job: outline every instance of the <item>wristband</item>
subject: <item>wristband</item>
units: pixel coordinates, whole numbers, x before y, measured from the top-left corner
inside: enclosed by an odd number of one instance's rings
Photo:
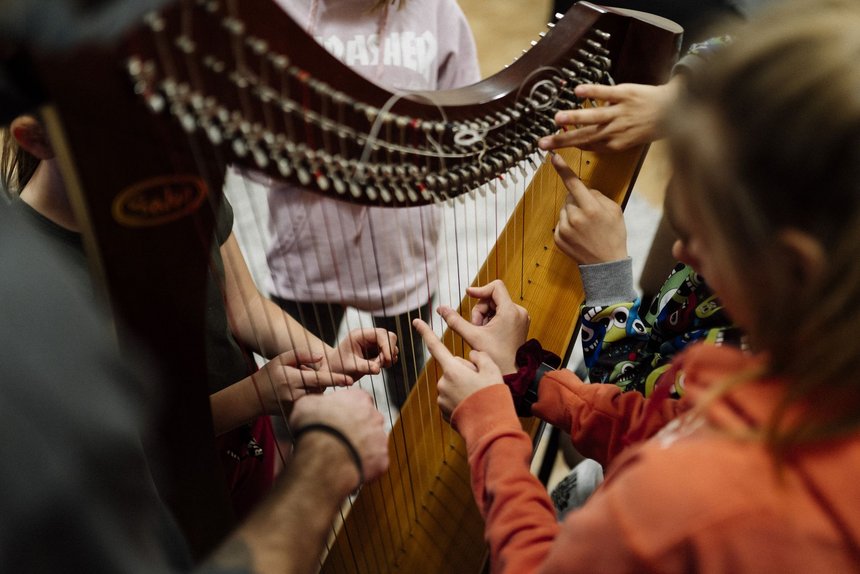
[[[531,407],[538,399],[538,390],[541,379],[546,373],[558,369],[542,361],[535,371],[533,377],[529,386],[520,400],[520,409],[524,416],[531,416]]]
[[[293,444],[296,445],[301,437],[308,432],[316,431],[323,432],[332,436],[337,439],[345,446],[351,457],[357,469],[359,476],[359,480],[356,491],[364,484],[365,477],[361,457],[358,451],[346,436],[339,430],[331,426],[321,423],[311,423],[300,428],[293,433]]]
[[[561,359],[553,353],[543,350],[539,342],[534,338],[525,343],[518,349],[516,358],[517,372],[503,376],[504,383],[510,388],[518,416],[523,417],[531,416],[531,407],[538,399],[538,391],[540,380],[547,372],[557,369],[560,365]]]

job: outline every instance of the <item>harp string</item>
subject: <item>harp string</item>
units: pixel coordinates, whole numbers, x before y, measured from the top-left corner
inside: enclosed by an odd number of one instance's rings
[[[364,264],[363,257],[364,253],[360,253],[362,261],[362,266],[366,271],[366,267]],[[390,411],[390,406],[389,408],[389,419],[393,421],[393,418]],[[387,497],[383,494],[382,499],[384,504]],[[330,227],[331,227],[331,223],[327,221],[326,225]],[[334,253],[331,253],[332,258],[335,259],[335,257]],[[380,402],[377,397],[376,401],[378,405]],[[369,220],[370,225],[372,225],[372,219]],[[375,237],[371,230],[371,237]],[[341,295],[340,299],[343,300],[342,293],[339,295]],[[414,500],[414,495],[413,497],[413,507],[415,503]],[[399,340],[403,341],[403,338],[401,333],[401,339]],[[369,143],[367,146],[368,150],[369,148]],[[261,221],[261,219],[257,219],[257,221]],[[365,285],[369,282],[365,281]],[[408,456],[408,452],[404,454],[406,454],[406,456]],[[391,402],[389,401],[385,401],[389,403]],[[406,468],[409,468],[408,464]],[[257,236],[261,235],[263,234],[257,234],[259,235]],[[410,332],[410,337],[411,335],[411,330]],[[306,215],[306,219],[307,221],[307,217]],[[399,455],[399,451],[397,454]],[[385,314],[384,311],[383,314]],[[428,285],[429,287],[429,282]]]
[[[156,27],[155,33],[159,59],[164,67],[172,77],[177,77],[177,66],[173,59],[172,52],[166,45],[167,40],[161,30]],[[268,384],[274,396],[278,396],[274,381],[269,377],[261,377],[267,380],[260,381],[259,373],[252,376],[252,381],[262,410],[266,410],[259,384]],[[199,160],[200,149],[193,137],[186,131],[189,145],[194,154],[199,171],[207,181],[213,181],[212,177],[207,175],[206,162]],[[199,88],[203,88],[196,62],[188,57],[186,64],[191,80]],[[184,9],[182,21],[185,35],[189,38],[193,20],[191,11]],[[233,282],[240,285],[236,270],[239,262],[227,260],[227,269],[234,272]],[[282,452],[278,440],[272,440],[276,447],[277,456],[281,459],[281,464],[287,464],[286,455]],[[293,340],[293,333],[285,322],[284,327],[290,338],[290,347],[298,348],[297,341]],[[248,117],[252,117],[251,107],[246,98],[241,98],[241,103]],[[281,416],[288,430],[287,408],[284,404],[280,403]],[[219,157],[218,163],[226,169],[227,165],[216,146],[215,152]],[[213,213],[213,217],[217,218],[217,207],[210,200],[208,204]],[[352,542],[347,531],[348,545],[355,561],[355,553],[352,549]],[[274,333],[274,325],[270,324],[263,326],[254,326],[258,329],[265,327]],[[236,54],[236,62],[242,62],[241,54]],[[245,309],[249,317],[254,316],[250,309]],[[261,336],[258,340],[258,347],[263,348]],[[223,286],[219,286],[222,291],[222,297],[226,297]],[[210,260],[210,270],[214,267],[214,263]],[[306,337],[305,344],[309,346],[310,341]],[[327,541],[326,550],[331,550]],[[230,321],[235,321],[235,317],[230,317]],[[341,521],[345,518],[341,511]],[[201,237],[201,245],[205,243]],[[237,51],[236,45],[233,51]],[[189,4],[185,3],[186,9]]]
[[[253,220],[261,225],[265,218],[259,211],[257,204],[253,199],[248,180],[243,178],[242,180],[246,198],[246,204],[251,206],[254,211]],[[353,548],[353,544],[360,544],[363,546],[372,545],[367,540],[359,541],[353,541],[348,531],[344,533],[349,551],[355,566],[358,567],[358,559]],[[291,434],[287,413],[289,407],[279,400],[281,414],[280,415],[288,434]],[[288,464],[285,456],[280,447],[280,442],[277,437],[273,437],[273,441],[276,446],[278,454],[281,460],[282,464]],[[260,252],[265,252],[265,235],[258,227],[257,232],[258,241],[261,248]],[[292,131],[293,123],[290,114],[282,114],[284,124],[290,132]],[[246,98],[241,98],[242,104],[248,117],[252,117],[251,110]],[[263,408],[262,396],[255,376],[253,380],[256,392]],[[267,382],[275,396],[279,396],[276,392],[274,381],[267,377],[268,381],[263,381],[263,385]],[[284,81],[282,85],[284,86],[283,93],[289,95],[288,82]],[[374,550],[373,555],[377,567],[376,570],[379,571],[379,559]],[[345,515],[346,511],[342,508],[340,511],[340,521],[345,520]],[[307,323],[307,318],[300,315],[297,319],[303,324]],[[326,542],[326,555],[330,552],[331,547],[328,539]],[[336,525],[332,523],[331,530],[333,535],[338,532]],[[320,317],[316,317],[318,325],[324,324]],[[371,566],[365,562],[365,568],[370,572]],[[352,500],[348,498],[346,505],[351,506]],[[271,126],[272,124],[270,116],[266,122]],[[296,348],[295,341],[291,341],[291,347]],[[367,560],[367,553],[361,553],[362,556]],[[309,345],[310,340],[306,337],[305,344]],[[237,61],[241,61],[241,56],[237,56]],[[263,289],[263,285],[258,285],[259,289]],[[295,214],[291,213],[290,216],[295,218]],[[320,559],[320,565],[322,565],[322,556]],[[375,396],[374,401],[379,403]],[[264,110],[269,110],[264,105]],[[273,231],[278,232],[277,227]],[[318,312],[315,308],[314,313]],[[245,251],[247,254],[250,250]]]
[[[286,140],[283,134],[285,130],[293,131],[300,138],[306,134],[303,120],[299,115],[302,112],[292,98],[302,99],[301,91],[303,84],[296,79],[296,76],[288,75],[285,70],[277,66],[271,66],[272,81],[277,83],[280,75],[280,92],[292,96],[279,101],[278,99],[264,101],[250,90],[242,92],[242,87],[231,79],[228,81],[227,72],[218,76],[209,68],[205,60],[195,60],[201,63],[200,69],[186,63],[189,84],[181,84],[185,80],[178,69],[191,56],[182,50],[177,51],[176,63],[164,55],[164,46],[159,45],[155,61],[160,61],[160,70],[153,71],[152,81],[148,83],[135,74],[132,58],[127,61],[128,70],[136,88],[141,87],[139,94],[142,97],[123,99],[121,96],[129,93],[128,78],[120,74],[110,74],[110,70],[116,70],[115,60],[109,62],[110,54],[102,54],[103,58],[96,58],[93,70],[105,74],[104,92],[112,97],[92,98],[88,106],[69,97],[60,84],[64,81],[74,88],[72,74],[64,74],[62,70],[54,70],[58,72],[58,80],[48,87],[58,100],[58,108],[62,113],[68,113],[68,121],[66,125],[71,142],[77,148],[79,143],[82,149],[91,143],[90,153],[85,155],[83,152],[73,159],[81,162],[78,170],[68,169],[67,171],[78,171],[84,185],[91,185],[93,197],[98,197],[99,207],[92,212],[96,236],[103,240],[105,231],[117,231],[118,245],[123,240],[122,250],[117,250],[118,254],[137,253],[132,243],[137,238],[153,239],[153,245],[164,247],[166,242],[158,241],[157,233],[147,231],[139,233],[137,231],[129,232],[127,229],[116,229],[110,219],[110,207],[114,196],[109,195],[116,190],[122,190],[152,177],[164,174],[164,166],[174,166],[174,172],[172,173],[174,182],[178,178],[175,176],[185,174],[193,169],[189,164],[196,162],[200,167],[201,175],[210,182],[210,189],[217,195],[218,190],[212,189],[220,177],[215,168],[212,156],[214,155],[222,168],[243,153],[249,157],[238,163],[251,167],[252,162],[267,158],[258,156],[259,147],[267,148],[257,137],[265,128],[258,128],[256,123],[262,117],[264,119],[263,125],[271,127],[270,121],[284,122],[280,129],[274,131]],[[456,443],[452,431],[440,421],[438,415],[432,420],[419,419],[423,426],[417,432],[412,425],[409,430],[399,431],[406,434],[424,434],[443,439],[434,441],[420,442],[414,450],[410,447],[410,465],[407,468],[411,472],[414,458],[435,458],[424,455],[424,453],[441,453],[441,457],[435,457],[438,460],[444,458],[446,462],[452,461],[448,466],[455,469],[452,472],[453,475],[438,473],[434,479],[432,475],[438,468],[433,460],[433,464],[428,463],[416,466],[414,477],[407,478],[405,472],[366,487],[362,497],[355,502],[354,508],[362,508],[362,502],[370,499],[365,497],[365,494],[380,502],[381,496],[387,498],[402,513],[396,517],[388,514],[384,518],[376,514],[374,519],[366,516],[348,516],[343,527],[338,529],[342,533],[336,547],[331,547],[330,554],[342,569],[347,569],[350,562],[356,564],[355,569],[363,569],[364,571],[424,571],[411,566],[417,562],[427,563],[431,569],[446,560],[446,554],[455,558],[448,562],[449,568],[436,567],[435,571],[460,571],[452,563],[462,564],[464,570],[473,562],[463,550],[464,545],[472,545],[481,549],[480,533],[470,527],[468,533],[448,542],[445,529],[437,529],[431,535],[432,526],[446,510],[457,511],[456,505],[464,506],[469,502],[467,492],[459,492],[459,498],[456,495],[444,496],[440,493],[448,494],[452,485],[465,486],[467,484],[467,471],[457,464],[462,460],[462,451],[455,451],[449,448]],[[92,100],[102,104],[115,104],[115,110],[127,111],[129,113],[129,123],[146,136],[151,136],[152,140],[163,142],[163,149],[151,154],[142,154],[133,165],[129,165],[126,174],[121,173],[124,170],[103,170],[92,161],[98,157],[109,157],[113,150],[107,149],[103,142],[87,142],[86,134],[90,133],[84,126],[86,119],[92,118],[94,127],[101,128],[103,134],[112,126],[107,125],[117,114],[96,114],[75,117],[75,111],[93,109]],[[268,148],[270,165],[268,172],[271,173],[273,167],[290,167],[294,172],[299,172],[299,168],[313,171],[323,165],[312,160],[304,145],[294,155],[281,141]],[[129,300],[131,297],[117,296],[118,309],[121,303],[131,318],[142,327],[142,331],[152,338],[159,335],[158,329],[163,329],[164,342],[173,340],[171,337],[171,329],[165,329],[158,325],[167,313],[157,313],[153,305],[144,307],[154,312],[150,314],[159,321],[149,321],[134,312],[135,308]],[[189,257],[189,269],[194,269],[194,273],[183,274],[168,269],[168,265],[160,265],[160,262],[141,261],[141,269],[154,270],[164,275],[188,277],[189,285],[198,290],[199,266],[198,258],[193,258],[189,249],[177,249],[176,254]],[[178,222],[180,225],[164,228],[164,237],[180,237],[184,239],[192,234],[188,234],[193,220],[197,234],[200,235],[201,245],[208,243],[203,235],[209,236],[207,217],[196,217]],[[223,102],[215,100],[212,106],[204,105],[202,109],[195,106],[194,85],[202,94],[216,93],[228,86],[233,98]],[[513,269],[516,262],[509,262],[505,260],[511,258],[503,255],[509,250],[507,242],[511,242],[511,247],[518,242],[515,237],[505,233],[504,247],[495,252],[495,267],[489,266],[488,269],[495,269],[496,272],[504,271],[510,266]],[[395,535],[386,532],[384,535],[375,532],[401,520],[398,516],[410,515],[410,521],[421,512],[420,520],[411,530]],[[193,511],[201,520],[190,520],[185,524],[196,529],[205,529],[206,525],[202,523],[219,513],[205,511],[181,501],[176,505],[181,510],[188,510],[188,517]],[[144,117],[142,103],[157,104],[158,96],[171,108],[170,113],[154,118]],[[201,30],[212,32],[213,26],[220,26],[223,12],[218,13],[217,17],[199,16],[200,22],[192,22],[192,27],[187,19],[181,28],[187,33],[193,27],[203,23],[205,17],[207,26],[201,26]],[[140,53],[144,56],[143,64],[153,63],[151,53],[156,51],[155,46],[151,45],[151,38],[132,38],[140,42]],[[336,102],[333,103],[332,114],[348,118],[358,112],[358,107],[352,104],[339,106]],[[272,8],[264,1],[252,2],[251,0],[243,0],[242,5],[246,11],[258,9],[268,17]],[[268,318],[259,326],[261,343],[265,338],[264,331],[283,330],[285,325]],[[123,280],[126,278],[117,276],[116,272],[108,277],[112,286],[128,289],[128,293],[139,293],[130,283]],[[225,57],[222,52],[237,51],[235,42],[227,42],[225,38],[219,46],[212,51],[223,60],[230,60],[229,55]],[[414,549],[414,559],[397,553],[393,559],[385,556],[391,556],[391,546],[403,546],[403,540],[411,545],[410,552]],[[182,477],[177,472],[165,481],[167,486],[179,493],[185,493]],[[555,204],[554,200],[530,200],[528,224],[536,220],[531,215],[547,204]],[[216,144],[214,153],[210,151],[209,157],[201,157],[201,149],[209,152],[211,148],[205,136],[213,140],[222,135],[227,141],[223,149]],[[507,212],[510,193],[516,194],[503,186],[494,200],[498,205],[504,204],[503,210]],[[331,134],[332,141],[326,142],[355,154],[355,145],[346,145],[343,139]],[[196,321],[187,321],[188,328],[181,322],[184,317],[177,317],[177,333],[193,333]],[[200,370],[195,361],[193,366],[184,370],[179,361],[174,361],[170,365],[177,368],[177,373],[193,373],[196,377]],[[307,344],[307,338],[298,332],[281,333],[285,338],[289,337],[296,345]],[[306,124],[313,124],[314,132],[324,138],[326,131],[320,127],[320,116],[304,120]],[[429,410],[436,392],[426,386],[422,387],[421,395],[426,397],[425,405]],[[424,163],[426,157],[427,166],[442,161],[453,163],[454,160],[448,157],[436,160],[431,157],[430,150],[417,163]],[[170,393],[171,398],[176,398],[182,401],[180,405],[202,406],[201,401],[195,402],[188,400],[189,396],[179,396],[179,393]],[[367,124],[360,115],[355,123],[356,130],[349,134],[362,134],[367,131]],[[393,461],[396,460],[396,453],[403,453],[404,439],[391,433],[394,443],[399,450],[392,454]],[[272,381],[261,377],[254,381],[260,385],[255,389],[271,391]],[[170,41],[188,39],[184,36],[176,39],[173,35],[176,29],[175,20],[168,19]],[[162,301],[167,301],[163,308],[173,310],[171,303],[184,300],[180,296],[168,301],[167,298],[155,297],[160,305]],[[113,264],[107,270],[127,271],[132,266],[121,262]],[[421,487],[430,486],[430,495],[418,491],[417,488],[405,484],[406,479]],[[413,532],[419,537],[424,533],[430,535],[421,540],[421,544],[412,544],[409,538]],[[215,492],[198,500],[224,502]],[[215,4],[214,1],[194,2],[198,9],[205,9]],[[587,169],[587,159],[579,158],[579,165],[581,174]],[[424,557],[428,550],[439,549],[443,551],[438,556]],[[254,131],[242,133],[242,120],[250,124]],[[171,264],[180,257],[169,257],[173,254],[165,252],[165,263]],[[164,344],[158,345],[159,341],[156,341],[156,348],[160,349],[167,356],[173,349],[165,348]],[[517,132],[522,132],[521,128],[506,128],[504,131],[515,137]],[[200,465],[202,471],[198,474],[202,480],[204,473],[209,473],[209,465]],[[220,117],[211,118],[208,113],[229,114],[224,121]],[[481,157],[485,161],[485,165],[491,165],[498,157]],[[195,470],[176,463],[176,471]],[[191,417],[185,426],[191,436],[203,438],[191,433]],[[171,454],[180,454],[171,444],[165,444]],[[370,92],[374,96],[364,99],[369,102],[378,102],[377,94]],[[410,501],[401,501],[404,489],[411,497]],[[357,528],[351,528],[349,518],[357,519],[353,523],[358,522],[360,525]],[[500,180],[494,178],[490,186],[498,189]],[[395,565],[398,559],[407,566],[398,569]],[[512,222],[512,228],[523,224],[517,219]],[[209,54],[209,46],[201,51],[204,57]],[[423,502],[432,507],[424,514]],[[450,301],[455,308],[459,303],[452,296]],[[188,0],[182,5],[189,9],[193,3]],[[460,286],[452,287],[450,291],[462,292]],[[234,13],[239,3],[234,1],[231,5]],[[464,210],[458,208],[454,216],[462,215]],[[530,297],[535,292],[530,288],[525,294]],[[618,75],[626,80],[631,79],[631,75]],[[463,313],[467,314],[469,303],[464,305]],[[273,112],[266,122],[267,109]],[[243,53],[234,58],[241,63]],[[185,134],[178,133],[180,125],[186,132]],[[613,25],[610,30],[614,34],[618,29]],[[147,119],[151,119],[154,129],[148,125]],[[115,141],[125,141],[125,134]],[[334,124],[333,118],[322,118]],[[296,43],[301,44],[301,38],[295,37]],[[326,171],[327,175],[342,172]],[[481,553],[480,550],[472,553],[477,557]],[[129,273],[127,277],[137,277],[134,273]],[[179,381],[179,377],[170,378],[171,381]],[[277,59],[277,56],[268,57],[270,61]],[[288,165],[286,159],[296,160]],[[165,44],[165,39],[162,37],[159,44]],[[240,90],[240,94],[232,94],[234,90]],[[162,70],[168,70],[166,79]],[[441,503],[433,507],[434,500]],[[284,52],[284,45],[277,45]],[[155,232],[162,231],[160,228],[151,230]],[[232,151],[228,147],[232,143],[234,147]],[[623,51],[622,54],[630,55],[628,51]],[[160,111],[155,109],[157,106],[152,106],[154,112]],[[386,134],[383,132],[380,134],[383,139]],[[115,258],[114,261],[122,259],[120,256]],[[199,78],[201,70],[204,78]],[[458,223],[452,224],[456,230]],[[205,423],[204,416],[199,421]],[[399,488],[393,488],[392,485],[397,484]],[[343,76],[349,77],[345,70]],[[638,58],[634,58],[638,67]],[[360,84],[356,88],[364,89]],[[460,267],[457,267],[457,273],[460,273]],[[414,114],[416,116],[422,115],[419,112]],[[412,453],[419,453],[413,458]],[[518,76],[522,69],[516,71]],[[216,512],[215,504],[211,505]],[[192,86],[191,90],[188,90],[188,85]],[[401,149],[393,153],[401,153]],[[173,230],[181,233],[173,234]],[[189,476],[197,476],[189,472]],[[273,42],[277,39],[272,35]],[[317,106],[318,102],[315,100],[314,105]],[[497,140],[492,143],[497,146]],[[207,446],[201,442],[195,443]],[[109,254],[105,254],[106,261]],[[257,62],[253,59],[248,62]],[[326,71],[320,70],[323,75]],[[510,98],[505,96],[507,102]],[[170,16],[175,16],[173,11]],[[184,52],[186,57],[181,57]],[[108,65],[113,63],[113,68]],[[147,91],[150,91],[150,95],[147,95]],[[407,106],[404,109],[412,109]],[[383,149],[389,149],[386,145]],[[214,210],[215,205],[210,206]],[[467,276],[472,274],[465,272]],[[439,478],[439,474],[442,474],[442,478]],[[456,218],[458,222],[462,219]],[[316,94],[318,100],[319,93]]]
[[[445,303],[457,308],[463,299],[466,282],[476,275],[471,266],[473,258],[481,265],[476,247],[481,243],[477,241],[466,241],[466,247],[459,249],[460,239],[469,240],[473,234],[477,239],[479,218],[477,212],[481,200],[477,197],[466,200],[450,200],[440,209],[444,211],[442,220],[444,233],[442,243],[446,251],[453,251],[452,257],[445,257],[448,279],[447,285],[448,299]],[[501,231],[502,226],[499,221],[499,211],[504,212],[503,221],[508,221],[515,212],[518,198],[521,194],[516,176],[512,175],[518,166],[514,165],[505,177],[493,179],[490,187],[494,188],[494,199],[484,198],[484,208],[492,202],[495,222],[492,241],[494,244]],[[358,560],[352,545],[371,546],[372,556],[362,553],[365,568],[372,571],[383,571],[383,567],[391,568],[391,563],[383,557],[381,561],[377,550],[377,542],[381,542],[380,552],[385,552],[384,545],[394,547],[405,544],[403,539],[393,540],[394,534],[390,534],[391,539],[378,541],[372,538],[373,534],[365,535],[363,529],[359,529],[357,535],[360,540],[351,540],[349,529],[343,528],[344,534],[349,541],[349,549],[354,561]],[[380,483],[369,484],[365,488],[371,496],[382,501],[384,507],[389,500],[392,505],[397,498],[396,489],[405,495],[410,492],[412,514],[417,517],[419,513],[419,503],[415,498],[417,490],[414,486],[407,488],[403,481],[408,479],[411,483],[413,478],[401,476],[401,483],[395,486],[389,476],[388,484]],[[439,435],[440,441],[428,442],[426,446],[418,447],[428,452],[436,451],[437,444],[442,461],[447,461],[449,449],[454,445],[451,441],[452,433],[437,414],[436,419],[424,427],[424,420],[420,418],[422,427],[420,432],[424,434],[428,430]],[[497,274],[504,274],[511,263],[507,252],[519,248],[523,258],[519,261],[521,284],[519,296],[523,301],[526,281],[524,245],[508,245],[509,237],[506,233],[503,246],[495,252],[495,266],[487,268],[488,274],[493,267]],[[301,130],[301,126],[296,130],[295,110],[281,110],[279,114],[273,113],[268,104],[263,104],[261,108],[265,123],[270,129],[274,129],[274,120],[281,119],[286,130],[292,134]],[[536,200],[533,195],[529,200],[529,205],[521,220],[516,218],[511,222],[515,231],[511,236],[518,239],[521,244],[524,240],[525,226],[530,224],[531,220],[530,214],[544,206],[535,204]],[[371,130],[372,138],[367,138],[362,155],[365,159],[364,162],[374,162],[378,156],[372,151],[372,143],[381,129],[380,119],[383,114],[379,114]],[[256,116],[256,106],[252,105],[247,91],[237,85],[236,89],[239,104],[249,122]],[[359,253],[356,263],[361,269],[356,273],[351,264],[353,259],[347,258],[346,271],[352,279],[358,277],[358,273],[367,278],[369,274],[368,268],[373,266],[368,264],[364,253]],[[430,148],[423,150],[430,162],[434,155],[442,166],[446,160],[446,152],[430,139]],[[231,46],[238,69],[243,69],[246,65],[243,48],[234,39]],[[163,46],[159,48],[159,56],[165,69],[171,75],[176,75],[176,67],[171,57],[165,59]],[[196,62],[190,59],[186,65],[193,82],[202,84]],[[523,128],[517,124],[512,128],[504,124],[502,128],[513,139],[521,137]],[[536,88],[534,86],[526,96],[523,86],[537,71],[523,80],[517,93],[517,101],[532,95]],[[284,71],[281,77],[281,92],[286,98],[290,98],[290,83]],[[310,98],[307,82],[299,99],[304,106],[305,111],[309,111],[308,102]],[[437,284],[433,290],[440,299],[443,292],[441,272],[436,280]],[[330,150],[332,145],[327,130],[322,130],[321,135],[325,144],[324,149]],[[347,108],[343,105],[336,104],[337,113],[341,120],[346,120]],[[309,144],[313,142],[313,132],[306,122],[304,132]],[[425,399],[428,409],[435,398],[432,389],[428,389]],[[408,450],[401,453],[400,449],[395,449],[392,457],[410,457]],[[228,3],[232,14],[238,18],[237,5],[235,0]],[[445,240],[452,231],[457,240],[453,247]],[[385,137],[392,142],[391,131],[394,127],[387,123]],[[380,520],[390,521],[390,515],[387,511],[384,518],[374,515],[378,527]],[[389,109],[401,95],[396,93],[386,105]],[[490,252],[491,239],[488,232],[485,240],[486,252]],[[466,347],[463,341],[459,341],[460,350],[455,349],[461,356],[465,351]],[[399,427],[404,439],[402,444],[409,444],[405,436],[408,431],[403,427]],[[375,388],[371,386],[375,402],[379,405],[382,401],[376,394]],[[444,327],[430,315],[430,320],[435,328]],[[321,258],[324,254],[317,252],[301,256]],[[386,145],[383,152],[390,157],[393,152],[391,147]],[[194,143],[193,138],[188,137],[196,156],[199,152]],[[340,137],[340,147],[344,154],[347,150],[344,141]],[[554,210],[558,209],[557,198],[546,205],[552,205]],[[538,285],[533,293],[543,293],[543,285]],[[389,407],[389,421],[393,426],[394,416]],[[220,151],[216,149],[223,166],[227,163],[221,155]],[[274,331],[274,324],[259,326]],[[262,225],[263,217],[256,216],[257,225]],[[395,510],[399,513],[402,510],[408,514],[408,509],[401,509],[395,504]],[[406,252],[402,243],[398,246],[400,254]],[[330,256],[334,257],[335,246],[330,245]],[[183,29],[190,28],[190,22],[184,20]],[[485,158],[483,152],[479,157],[479,163],[483,164]],[[494,278],[487,275],[481,282],[485,283]],[[274,390],[274,382],[270,379],[266,383]],[[282,405],[282,415],[286,422],[286,410]],[[529,157],[520,164],[532,163],[532,159]],[[326,218],[325,225],[331,228],[333,224]],[[472,223],[475,231],[468,230],[468,222]],[[440,113],[444,117],[444,108],[438,106]],[[470,216],[469,208],[474,208],[475,214]],[[402,144],[405,140],[405,131],[400,138]],[[429,278],[428,270],[425,265],[425,278]],[[323,106],[328,106],[328,101],[323,97]],[[411,472],[412,464],[406,464],[406,468]],[[305,222],[310,218],[309,214],[305,212]],[[287,329],[291,338],[295,335],[291,330]],[[205,168],[205,162],[198,161],[199,165]],[[448,214],[453,221],[450,225],[446,223],[449,219]],[[163,44],[166,40],[162,37],[158,44]],[[349,314],[344,319],[348,327]],[[369,560],[375,563],[375,569],[367,561]],[[488,221],[489,215],[485,213],[484,220]],[[345,223],[341,220],[339,223],[342,229]],[[337,294],[343,301],[343,292]],[[246,187],[245,192],[247,196],[251,193]],[[261,76],[265,73],[265,68],[259,72]],[[304,344],[308,344],[309,340],[305,337]],[[398,513],[393,520],[399,521]],[[185,6],[192,6],[187,0]],[[455,337],[451,344],[457,344]],[[361,172],[356,171],[356,175],[361,176]],[[166,50],[169,57],[172,51]],[[467,308],[460,311],[466,314]],[[525,181],[523,181],[523,192],[525,189]],[[303,323],[305,318],[298,317]],[[256,386],[258,379],[253,379]],[[389,402],[387,395],[384,402]],[[428,280],[428,296],[430,290]],[[583,168],[580,163],[580,173]],[[263,233],[257,233],[261,238]],[[387,388],[382,393],[387,394]],[[339,211],[339,217],[343,217]],[[367,520],[366,516],[361,520]]]

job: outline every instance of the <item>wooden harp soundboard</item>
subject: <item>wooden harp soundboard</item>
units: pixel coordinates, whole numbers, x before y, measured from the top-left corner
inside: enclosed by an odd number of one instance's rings
[[[335,60],[270,0],[184,0],[148,16],[114,47],[86,46],[69,55],[38,58],[38,74],[52,104],[43,111],[85,232],[90,259],[109,296],[123,343],[144,342],[164,372],[162,391],[168,408],[161,416],[159,451],[166,458],[156,481],[198,556],[206,555],[233,525],[214,447],[206,389],[203,344],[203,297],[215,211],[220,201],[226,165],[233,164],[299,183],[337,199],[393,208],[448,200],[494,181],[534,158],[536,138],[554,132],[554,111],[581,106],[571,90],[579,83],[665,82],[680,45],[680,29],[664,19],[578,3],[513,65],[471,87],[439,92],[394,94],[368,82]],[[471,498],[463,442],[440,418],[435,401],[436,365],[430,361],[391,432],[391,472],[360,492],[321,568],[327,572],[480,572],[486,559],[481,520]],[[532,332],[548,349],[567,357],[577,328],[582,294],[575,266],[553,247],[551,236],[565,191],[549,166],[541,166],[499,241],[517,248],[492,252],[475,282],[501,277],[532,316]],[[586,182],[624,204],[645,154],[644,147],[613,156],[564,151]],[[445,342],[464,354],[469,350],[449,332]]]

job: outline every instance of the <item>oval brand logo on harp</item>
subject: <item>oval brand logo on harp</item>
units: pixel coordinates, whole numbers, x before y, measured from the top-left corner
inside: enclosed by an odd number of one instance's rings
[[[112,208],[113,217],[120,224],[129,227],[146,227],[157,226],[172,222],[196,211],[208,193],[207,187],[200,177],[193,175],[175,175],[152,178],[138,183],[125,189],[115,198]]]

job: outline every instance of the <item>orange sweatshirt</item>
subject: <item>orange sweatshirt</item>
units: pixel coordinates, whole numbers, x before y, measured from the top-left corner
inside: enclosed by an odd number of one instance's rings
[[[761,443],[733,438],[738,432],[762,425],[781,396],[783,386],[777,381],[756,381],[739,387],[698,413],[689,409],[727,375],[755,367],[755,360],[733,349],[697,345],[677,359],[686,375],[687,393],[682,401],[665,400],[653,403],[634,393],[622,394],[614,385],[584,384],[569,371],[556,371],[543,377],[533,413],[564,429],[570,429],[580,451],[609,464],[605,481],[583,508],[572,512],[560,525],[545,489],[530,473],[531,440],[522,432],[507,388],[496,384],[469,397],[453,413],[452,422],[467,442],[474,494],[485,519],[493,573],[568,572],[775,572],[860,572],[860,434],[798,450],[779,472]]]

